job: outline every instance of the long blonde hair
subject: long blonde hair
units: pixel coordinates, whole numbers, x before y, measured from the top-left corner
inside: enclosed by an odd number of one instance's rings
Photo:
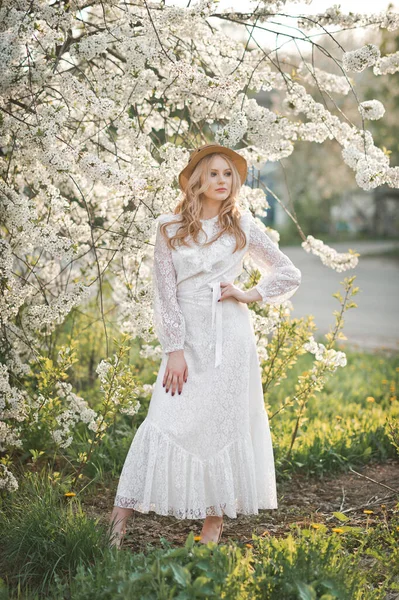
[[[207,246],[217,240],[225,231],[235,235],[236,241],[235,251],[244,247],[246,243],[246,236],[240,226],[240,214],[237,203],[241,182],[239,174],[234,164],[227,155],[218,152],[207,155],[199,161],[189,179],[182,199],[175,208],[173,214],[179,215],[180,219],[171,221],[161,224],[160,231],[166,238],[169,248],[175,248],[177,244],[189,245],[185,238],[190,235],[194,241],[198,242],[198,235],[202,227],[200,219],[202,201],[200,196],[210,187],[205,178],[201,186],[201,179],[203,175],[210,175],[210,162],[215,156],[219,156],[226,160],[232,173],[232,183],[230,195],[222,202],[218,217],[221,228],[219,234],[203,246]],[[169,238],[164,230],[169,226],[177,223],[181,224],[175,235]]]

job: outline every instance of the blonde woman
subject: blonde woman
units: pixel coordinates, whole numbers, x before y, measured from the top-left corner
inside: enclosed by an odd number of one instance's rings
[[[135,434],[121,473],[110,521],[111,543],[120,547],[125,531],[127,519],[133,510],[174,516],[178,519],[204,519],[200,538],[202,543],[220,542],[223,526],[223,514],[235,519],[238,514],[258,514],[259,509],[276,509],[277,503],[274,457],[268,419],[264,403],[258,354],[248,303],[277,304],[291,297],[300,285],[301,272],[271,240],[249,211],[239,211],[238,194],[247,174],[247,162],[237,153],[220,145],[208,144],[194,151],[178,179],[184,196],[173,212],[158,217],[154,256],[153,284],[154,296],[154,326],[163,350],[162,358],[147,415]],[[263,274],[258,284],[245,292],[233,283],[242,271],[243,259],[248,253]]]

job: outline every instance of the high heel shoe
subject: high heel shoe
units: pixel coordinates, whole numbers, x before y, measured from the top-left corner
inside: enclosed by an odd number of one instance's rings
[[[224,522],[222,521],[219,534],[217,544],[219,544],[222,535]]]
[[[222,535],[224,522],[222,520],[220,527],[217,541],[214,543],[219,544],[220,540]],[[209,542],[206,542],[202,541],[202,535],[199,539],[200,542],[205,544]]]

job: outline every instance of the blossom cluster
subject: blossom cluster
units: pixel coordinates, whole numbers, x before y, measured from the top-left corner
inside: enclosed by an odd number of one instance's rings
[[[363,101],[359,106],[359,111],[363,118],[374,120],[380,119],[385,113],[385,109],[383,105],[380,101],[376,100]]]
[[[320,258],[323,264],[333,269],[338,272],[342,272],[346,270],[354,268],[358,263],[358,254],[354,252],[340,253],[327,245],[321,240],[315,238],[311,235],[308,235],[305,241],[301,245],[308,253],[311,252]]]
[[[341,351],[337,351],[333,348],[327,349],[322,343],[318,343],[315,341],[313,336],[310,336],[309,341],[303,345],[304,349],[315,355],[316,361],[320,362],[331,371],[334,372],[337,367],[342,367],[346,366],[347,362],[346,354]]]
[[[90,408],[85,400],[72,392],[72,387],[69,383],[60,381],[56,383],[56,388],[58,396],[63,399],[63,403],[67,408],[55,417],[59,427],[51,432],[54,442],[62,448],[67,448],[72,443],[73,439],[74,428],[78,422],[82,422],[88,425],[88,429],[97,432],[101,423],[101,418],[94,410]]]
[[[375,64],[373,68],[373,73],[376,75],[380,75],[393,74],[399,71],[399,51],[388,54],[380,58]]]
[[[373,44],[368,44],[358,49],[343,54],[343,67],[345,71],[352,71],[361,72],[366,68],[375,64],[380,57],[381,56],[379,48]]]

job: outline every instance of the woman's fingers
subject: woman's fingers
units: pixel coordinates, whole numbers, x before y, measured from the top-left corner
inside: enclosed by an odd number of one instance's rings
[[[175,372],[172,377],[172,387],[171,385],[172,392],[172,396],[174,396],[175,395],[178,384],[178,376]]]
[[[168,392],[171,384],[172,376],[172,372],[169,370],[167,370],[164,377],[164,381],[165,381],[164,385],[165,389],[165,392]]]
[[[166,394],[170,389],[172,397],[178,392],[180,395],[182,391],[184,383],[187,382],[188,374],[188,369],[187,364],[183,370],[179,369],[177,370],[173,368],[166,368],[163,379],[163,384]]]

